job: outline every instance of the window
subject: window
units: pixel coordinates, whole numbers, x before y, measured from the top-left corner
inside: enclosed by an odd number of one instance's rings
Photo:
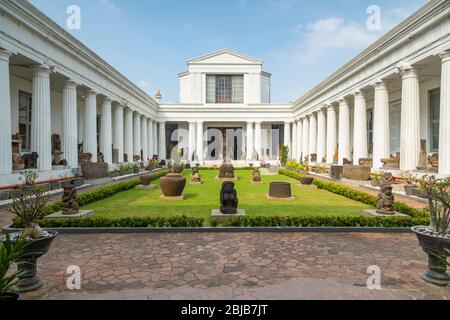
[[[429,106],[430,124],[429,128],[430,132],[430,152],[439,152],[439,129],[440,107],[440,89],[435,89],[430,91],[429,92]]]
[[[400,151],[400,131],[401,125],[401,101],[397,101],[390,104],[389,116],[390,138],[390,154],[393,155]]]
[[[206,99],[207,103],[217,103],[221,104],[228,103],[243,103],[243,85],[244,87],[243,75],[207,75],[206,84]]]
[[[30,140],[31,134],[31,127],[32,105],[32,95],[25,92],[19,91],[19,132],[22,138],[22,152],[29,152],[31,147],[30,148],[31,138]]]

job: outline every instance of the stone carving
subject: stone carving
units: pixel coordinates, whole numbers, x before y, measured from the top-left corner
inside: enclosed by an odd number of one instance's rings
[[[330,177],[334,180],[341,180],[342,178],[343,170],[343,166],[337,165],[331,165],[330,173]]]
[[[102,163],[106,162],[104,160],[104,156],[102,152],[99,152],[97,155],[97,163]]]
[[[237,193],[234,187],[235,186],[234,182],[230,181],[225,181],[222,185],[221,191],[220,194],[220,204],[221,202],[220,212],[224,214],[237,214],[238,200]]]
[[[358,162],[360,166],[366,166],[373,167],[373,159],[371,158],[360,158]]]
[[[140,161],[141,159],[140,155],[134,155],[133,157],[133,161],[136,162]]]
[[[392,192],[393,187],[389,184],[385,184],[381,186],[379,195],[378,196],[377,213],[382,214],[392,215],[395,213],[393,208],[394,202],[394,196]]]
[[[20,151],[21,153],[21,147],[22,139],[19,133],[18,133],[12,136],[12,169],[15,170],[23,170],[25,167],[24,159],[22,157]]]
[[[343,165],[350,165],[353,163],[351,161],[346,158],[344,158],[343,161]]]
[[[193,174],[192,177],[191,182],[194,183],[200,184],[202,182],[201,179],[200,174],[197,172]]]
[[[234,171],[234,166],[231,164],[223,164],[220,166],[219,177],[220,178],[224,178],[231,179],[235,178]]]
[[[24,161],[25,167],[25,169],[37,169],[37,161],[38,157],[39,157],[37,152],[31,152],[33,153],[23,155],[22,157]]]
[[[311,161],[312,163],[316,163],[317,161],[317,154],[312,154],[310,155]]]
[[[349,164],[347,164],[343,166],[343,177],[347,179],[363,181],[367,181],[371,179],[370,178],[371,166],[355,165]]]
[[[292,196],[291,188],[291,184],[286,182],[272,182],[270,183],[269,192],[269,197],[278,198],[291,198]]]
[[[75,214],[79,212],[79,206],[76,200],[77,198],[77,193],[75,185],[71,184],[67,184],[69,185],[64,186],[64,192],[62,197],[63,207],[62,214],[66,215],[70,215]]]
[[[92,156],[94,156],[90,153],[81,153],[78,155],[78,159],[80,164],[83,163],[87,163],[91,162]]]
[[[438,153],[434,153],[428,157],[428,167],[430,171],[434,172],[438,172],[439,164],[439,155]]]
[[[260,170],[256,169],[254,169],[252,173],[252,182],[255,183],[260,183],[262,182]]]
[[[60,165],[67,166],[67,161],[63,159],[62,159],[61,155],[63,154],[61,144],[60,134],[54,134],[51,136],[52,150],[52,165]]]
[[[421,150],[419,154],[419,161],[418,169],[420,170],[419,168],[426,168],[428,163],[428,156],[426,150],[426,140],[422,140],[424,139],[420,140],[420,146]]]
[[[304,158],[304,163],[309,163],[309,155],[306,155]]]
[[[380,184],[382,188],[385,185],[391,185],[395,183],[395,179],[392,173],[388,172],[386,172],[381,179]]]
[[[398,169],[400,165],[400,153],[397,153],[395,157],[385,158],[387,159],[381,159],[382,164],[383,162],[383,167],[385,168]]]

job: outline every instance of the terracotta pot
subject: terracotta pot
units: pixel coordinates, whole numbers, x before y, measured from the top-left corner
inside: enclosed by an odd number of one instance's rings
[[[305,176],[307,177],[300,177],[300,183],[304,185],[311,185],[313,182],[313,177]]]
[[[412,230],[416,235],[423,250],[428,256],[428,268],[422,276],[422,279],[429,283],[441,286],[447,286],[449,282],[450,278],[446,270],[447,268],[446,261],[448,254],[446,250],[450,249],[450,239],[431,235],[423,232],[424,227],[417,226],[412,228]]]
[[[182,174],[176,173],[170,173],[165,176],[160,178],[160,186],[162,191],[164,195],[168,197],[172,197],[181,196],[185,187],[186,183],[186,178],[181,175]]]

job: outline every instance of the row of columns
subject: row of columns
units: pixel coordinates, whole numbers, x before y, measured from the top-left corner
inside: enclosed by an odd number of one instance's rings
[[[133,162],[133,155],[139,155],[143,152],[144,160],[158,153],[156,131],[157,124],[154,120],[144,116],[120,104],[113,108],[112,100],[107,97],[102,100],[101,109],[100,150],[103,154],[105,162],[113,164],[113,148],[118,150],[118,163],[124,162],[124,153],[128,154],[128,161]],[[38,153],[38,169],[42,171],[52,171],[51,120],[50,77],[51,71],[48,66],[38,66],[33,68],[32,85],[32,99],[31,140],[30,151]],[[10,174],[12,170],[11,127],[10,69],[10,61],[11,53],[0,49],[0,158],[0,174]],[[77,83],[70,80],[65,80],[62,87],[62,125],[61,140],[63,157],[71,168],[78,168],[78,139],[77,116]],[[90,90],[85,94],[84,105],[84,123],[83,142],[84,152],[92,154],[92,161],[97,162],[97,92]],[[165,131],[161,130],[162,135],[161,146],[165,146]]]
[[[292,158],[303,161],[306,155],[317,154],[317,162],[321,163],[323,158],[327,164],[333,164],[335,155],[338,150],[338,164],[343,164],[344,159],[352,160],[351,145],[350,111],[348,97],[344,97],[338,101],[325,106],[319,110],[296,120],[293,124],[292,129],[294,145],[292,147],[293,153]],[[400,170],[416,170],[419,162],[420,144],[420,95],[418,70],[412,67],[408,67],[401,70],[402,80],[400,153]],[[390,157],[389,115],[389,94],[387,86],[383,80],[373,84],[374,92],[373,123],[373,167],[377,169],[383,166],[381,159]],[[450,50],[440,54],[441,60],[441,91],[439,147],[439,174],[450,175],[450,154],[447,147],[450,143]],[[353,148],[353,163],[358,165],[359,159],[368,157],[367,119],[367,109],[366,96],[360,89],[351,95],[354,101]]]

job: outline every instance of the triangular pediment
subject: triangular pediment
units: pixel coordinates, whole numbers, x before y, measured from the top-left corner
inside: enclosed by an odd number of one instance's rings
[[[188,61],[188,64],[262,64],[261,60],[246,56],[236,52],[229,50],[225,49],[219,51],[208,54]]]

